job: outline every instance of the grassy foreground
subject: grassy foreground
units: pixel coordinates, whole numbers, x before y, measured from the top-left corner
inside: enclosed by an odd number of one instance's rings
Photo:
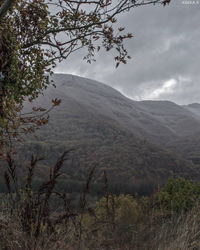
[[[63,197],[64,205],[61,209],[60,205],[54,199],[54,205],[50,208],[50,198],[47,204],[34,198],[34,195],[28,192],[29,196],[24,193],[18,197],[18,201],[12,204],[13,197],[9,195],[1,199],[0,228],[0,249],[9,250],[28,249],[26,250],[63,249],[69,249],[73,250],[78,249],[89,250],[100,249],[104,250],[144,249],[177,250],[200,249],[200,205],[199,201],[200,193],[200,185],[182,178],[177,179],[170,179],[162,189],[158,189],[151,197],[134,197],[131,195],[122,195],[117,196],[108,192],[97,202],[89,206],[86,201],[86,190],[81,196],[79,209],[70,208],[70,204]],[[43,212],[44,204],[46,206]],[[14,198],[16,200],[16,194]]]

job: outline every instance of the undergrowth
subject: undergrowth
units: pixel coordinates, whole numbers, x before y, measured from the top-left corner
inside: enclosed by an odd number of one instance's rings
[[[8,190],[8,194],[1,195],[0,220],[0,249],[9,250],[27,249],[28,250],[62,249],[79,250],[127,250],[137,250],[135,249],[148,250],[154,249],[163,250],[174,250],[178,249],[185,250],[200,249],[200,205],[199,201],[200,185],[182,178],[176,179],[170,179],[163,188],[156,190],[154,194],[150,197],[139,197],[128,194],[122,194],[118,196],[109,191],[109,184],[107,178],[106,172],[104,172],[104,187],[105,195],[98,201],[92,204],[88,204],[87,197],[95,171],[95,166],[90,172],[80,195],[78,208],[71,206],[71,200],[67,193],[56,190],[56,184],[61,174],[61,169],[63,164],[67,158],[69,152],[64,152],[57,161],[54,167],[50,169],[49,178],[40,185],[38,189],[33,189],[33,182],[36,166],[39,160],[33,155],[27,169],[27,173],[22,182],[18,178],[17,171],[18,169],[11,155],[7,155],[7,169],[4,175]]]

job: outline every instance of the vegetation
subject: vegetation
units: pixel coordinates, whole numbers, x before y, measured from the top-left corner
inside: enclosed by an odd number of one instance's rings
[[[40,172],[39,177],[45,176],[45,171],[49,165],[54,164],[55,159],[59,153],[65,150],[66,145],[68,149],[74,149],[70,154],[70,158],[63,167],[66,175],[59,183],[60,188],[67,190],[73,193],[79,193],[86,177],[91,167],[97,166],[95,182],[91,191],[91,196],[102,195],[102,174],[104,170],[106,171],[112,187],[112,192],[116,194],[124,193],[144,195],[151,194],[158,184],[162,185],[171,176],[179,176],[196,179],[199,177],[199,169],[189,162],[183,160],[174,154],[150,143],[137,138],[135,135],[123,128],[115,122],[100,114],[94,114],[88,109],[82,109],[79,113],[75,108],[73,114],[67,112],[67,104],[65,107],[64,101],[57,110],[51,112],[51,119],[48,125],[37,132],[37,140],[30,137],[28,139],[21,149],[20,154],[25,150],[29,149],[29,151],[47,157],[44,161],[40,162]]]
[[[73,204],[69,192],[61,192],[64,188],[59,186],[62,166],[68,167],[72,162],[67,157],[70,152],[64,152],[50,171],[47,181],[39,180],[35,186],[34,177],[46,172],[48,166],[55,158],[55,154],[62,149],[55,146],[55,140],[51,145],[46,145],[44,140],[39,143],[32,143],[30,136],[26,145],[37,152],[43,150],[47,155],[54,146],[55,152],[47,163],[37,171],[36,166],[39,160],[32,154],[31,162],[26,165],[27,161],[20,155],[18,164],[13,158],[13,153],[10,149],[11,138],[18,138],[18,128],[22,126],[25,133],[34,132],[36,127],[47,123],[48,117],[48,110],[41,108],[33,108],[33,112],[27,116],[22,117],[20,113],[25,99],[33,100],[50,83],[47,73],[51,74],[56,62],[65,59],[72,53],[82,47],[87,47],[88,53],[85,58],[90,63],[95,53],[103,47],[108,51],[114,48],[119,54],[114,58],[118,67],[120,62],[125,63],[129,55],[123,45],[123,40],[132,36],[123,32],[124,28],[117,28],[117,35],[113,24],[117,15],[134,7],[155,3],[168,4],[171,0],[135,1],[121,0],[117,2],[109,0],[103,1],[76,1],[72,0],[50,1],[24,1],[0,0],[0,132],[1,154],[6,162],[2,163],[7,190],[7,194],[1,194],[0,205],[0,248],[9,250],[26,249],[127,249],[200,249],[199,193],[200,185],[192,181],[181,178],[177,179],[170,179],[164,186],[149,197],[137,196],[137,188],[128,193],[125,189],[116,190],[117,184],[129,181],[139,186],[137,182],[145,179],[152,170],[151,181],[156,177],[161,183],[171,175],[182,174],[188,174],[188,165],[184,162],[159,149],[155,153],[155,147],[145,142],[139,141],[131,134],[122,130],[111,121],[100,123],[101,117],[90,121],[97,126],[88,126],[83,122],[81,128],[87,130],[87,136],[90,141],[95,129],[99,130],[98,135],[91,147],[98,153],[91,158],[87,158],[91,153],[88,149],[88,141],[83,137],[78,139],[84,144],[85,151],[76,150],[75,157],[80,159],[80,164],[84,168],[78,168],[74,174],[76,178],[74,185],[80,193],[79,200]],[[97,172],[94,158],[100,158],[106,154],[114,158],[112,162],[109,157],[105,157],[101,163],[101,169]],[[77,126],[68,137],[69,147],[73,146]],[[117,169],[112,166],[114,160],[118,168],[128,166],[120,176]],[[68,184],[72,179],[70,170],[68,176],[66,171],[64,177]],[[111,155],[110,148],[106,145],[112,145],[114,140],[115,146],[111,149],[116,155]],[[89,164],[94,165],[86,178],[86,173]],[[100,193],[94,199],[90,199],[91,192]],[[60,100],[54,99],[52,107],[59,105]],[[166,168],[159,169],[161,162],[166,161]],[[63,31],[66,36],[64,40],[60,40],[60,35]],[[136,149],[137,155],[132,155],[132,148]],[[22,164],[23,159],[26,166],[25,170]],[[45,136],[44,130],[39,136]],[[56,10],[50,11],[51,5]],[[17,148],[19,153],[24,149]],[[82,177],[87,180],[83,184]],[[107,179],[112,174],[113,178]],[[120,155],[123,150],[124,156]],[[103,191],[99,192],[100,186]],[[129,190],[134,187],[130,185]]]
[[[52,74],[57,62],[67,59],[70,54],[84,47],[88,52],[84,58],[91,63],[96,52],[103,48],[107,51],[114,49],[117,54],[114,58],[117,67],[121,62],[126,64],[126,59],[130,58],[127,51],[124,46],[124,40],[133,36],[124,32],[124,28],[115,26],[118,15],[135,7],[152,4],[161,4],[166,5],[166,1],[160,0],[147,0],[143,1],[121,0],[116,2],[111,0],[95,1],[86,0],[82,1],[67,0],[51,1],[44,0],[38,1],[6,0],[1,0],[0,3],[0,139],[2,155],[5,156],[6,146],[10,148],[12,139],[19,137],[19,133],[26,132],[24,133],[34,132],[36,127],[47,123],[48,120],[47,111],[41,107],[36,109],[33,107],[32,113],[24,116],[20,114],[25,100],[33,101],[50,83],[48,76]],[[54,99],[53,104],[59,105],[59,101]],[[39,111],[39,115],[34,113]]]
[[[32,189],[33,174],[37,161],[33,156],[25,184],[18,189],[20,182],[17,182],[16,173],[12,159],[8,162],[11,171],[5,175],[7,182],[7,186],[9,190],[15,190],[15,194],[10,192],[7,196],[1,196],[0,239],[0,245],[1,249],[56,249],[97,249],[101,250],[112,249],[184,249],[198,249],[200,245],[199,235],[200,231],[199,210],[199,184],[182,178],[174,179],[170,179],[163,187],[156,190],[152,196],[148,197],[140,197],[122,194],[118,195],[112,194],[109,190],[109,184],[106,173],[104,171],[104,196],[96,202],[90,203],[87,202],[87,196],[94,177],[95,168],[92,169],[83,188],[80,198],[79,207],[73,208],[70,203],[68,195],[57,192],[55,184],[59,177],[61,168],[67,154],[68,153],[64,153],[59,160],[51,172],[49,181],[45,183],[36,191]],[[183,197],[174,206],[174,202],[179,196]]]
[[[165,145],[171,150],[175,152],[185,159],[190,160],[195,164],[198,165],[200,162],[200,151],[199,138],[198,134],[195,134],[195,136],[190,136],[186,138],[181,138]]]
[[[182,178],[176,179],[172,178],[168,180],[168,181],[162,190],[155,195],[154,196],[154,201],[159,204],[161,210],[178,212],[191,210],[191,209],[200,197],[200,186],[199,184],[195,184],[192,180],[189,181]]]

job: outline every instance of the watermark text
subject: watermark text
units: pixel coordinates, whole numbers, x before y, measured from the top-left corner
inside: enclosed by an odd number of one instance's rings
[[[182,4],[187,5],[196,5],[200,4],[200,1],[198,0],[183,0],[182,3]]]

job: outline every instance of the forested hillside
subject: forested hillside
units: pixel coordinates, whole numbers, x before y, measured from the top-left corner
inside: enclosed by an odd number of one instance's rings
[[[60,106],[55,108],[50,114],[50,118],[49,123],[37,132],[37,138],[33,137],[28,137],[26,144],[22,147],[23,153],[28,149],[47,158],[41,164],[43,170],[54,163],[57,156],[65,150],[74,149],[70,154],[70,158],[65,167],[66,172],[68,177],[63,179],[61,187],[73,187],[77,192],[82,184],[92,167],[96,165],[96,187],[98,191],[102,188],[101,182],[103,171],[106,170],[111,183],[116,192],[138,192],[142,194],[149,193],[159,184],[163,183],[171,176],[181,176],[199,179],[199,173],[198,166],[194,166],[191,161],[186,161],[174,153],[169,151],[163,147],[164,143],[166,144],[172,141],[184,134],[191,134],[199,130],[199,121],[186,109],[170,102],[135,102],[125,97],[115,90],[103,84],[91,80],[69,75],[55,75],[53,79],[57,87],[48,89],[34,104],[36,106],[48,107],[51,100],[56,97],[62,100]],[[163,146],[152,144],[156,141],[163,142]],[[194,126],[193,130],[187,130],[187,124]],[[40,170],[44,175],[46,171]],[[29,110],[28,105],[25,110]]]

